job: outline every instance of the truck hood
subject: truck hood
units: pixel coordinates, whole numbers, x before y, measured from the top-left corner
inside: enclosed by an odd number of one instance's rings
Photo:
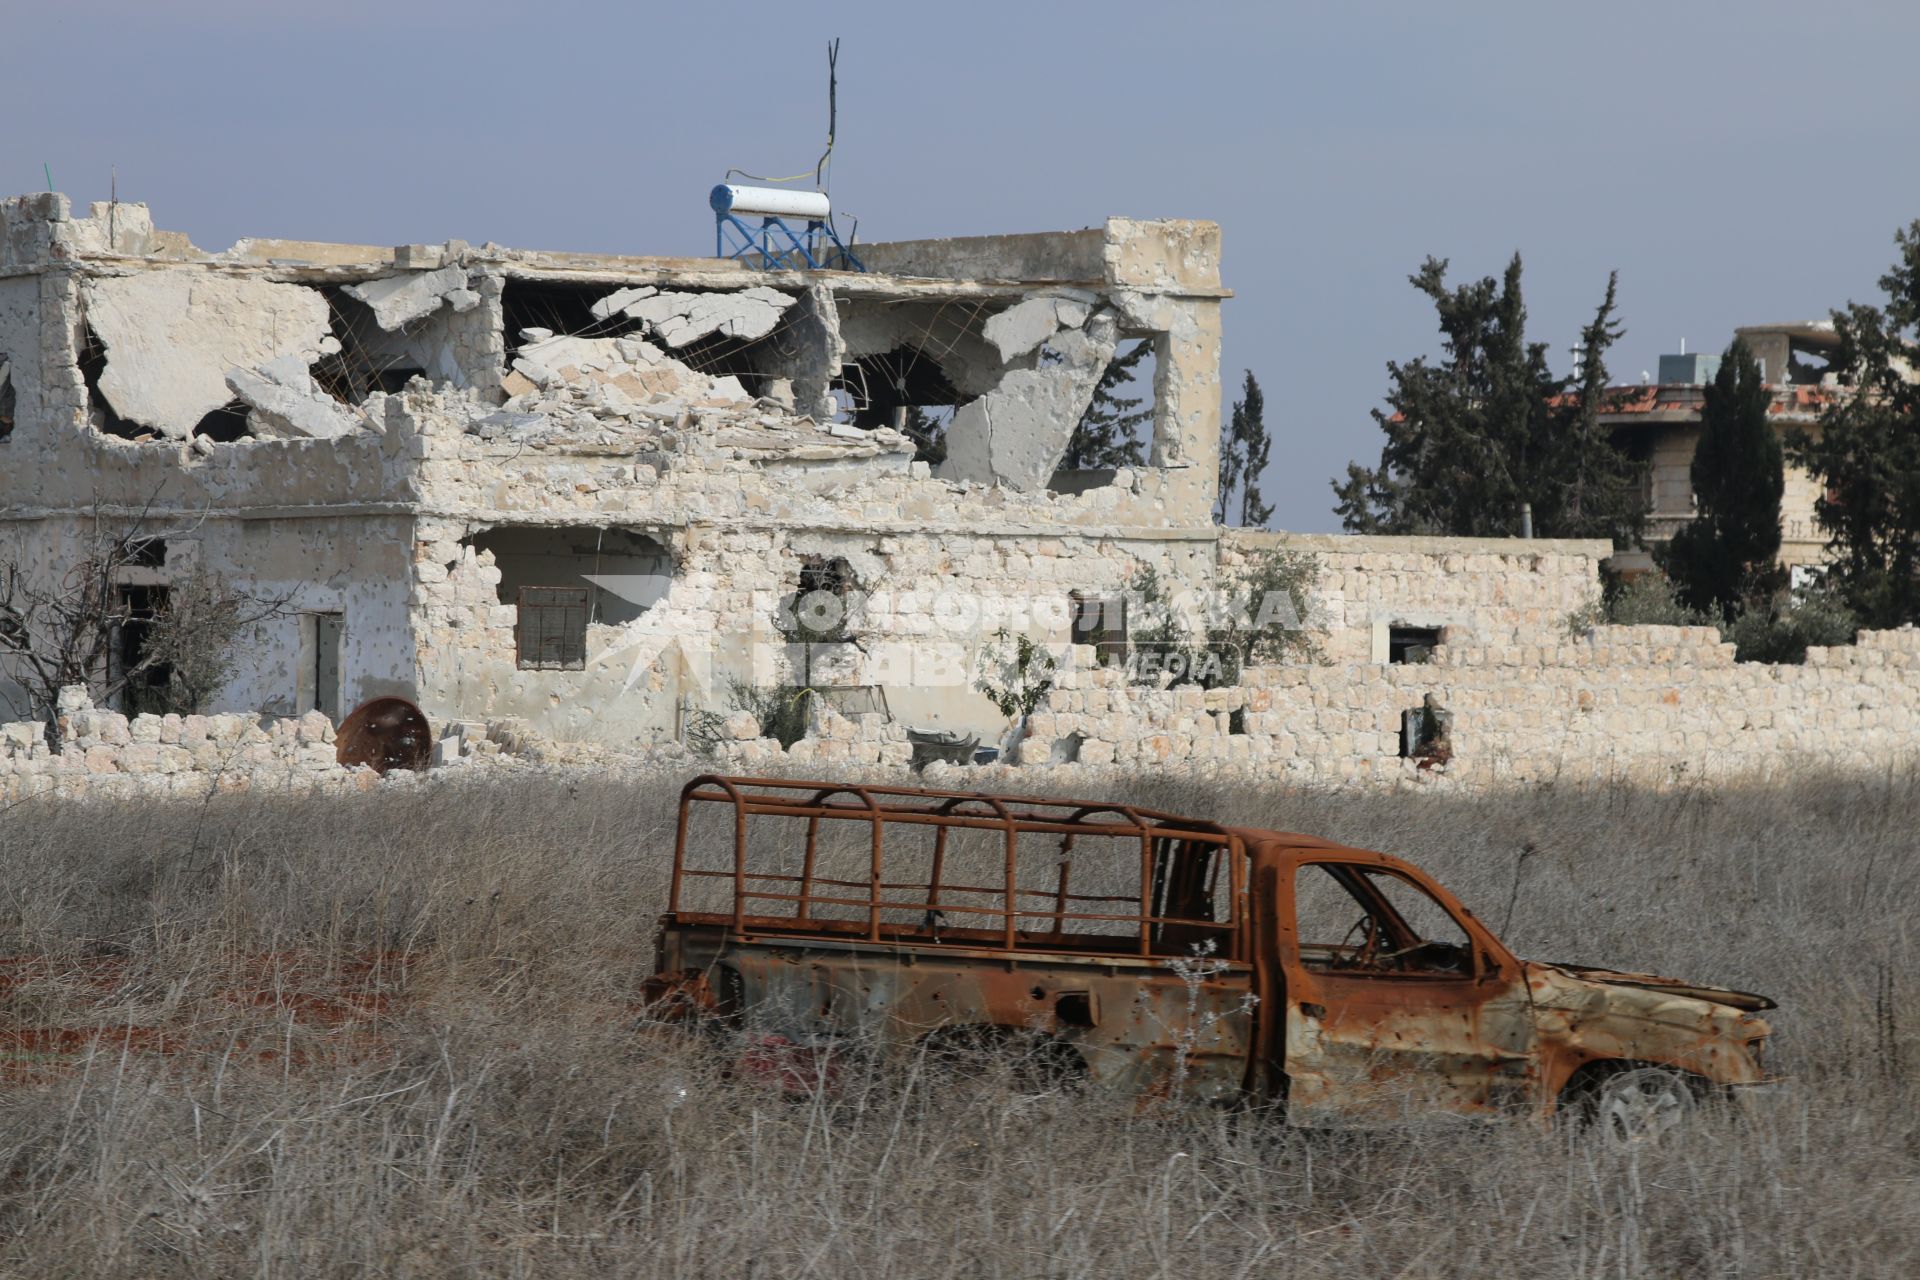
[[[1777,1008],[1777,1002],[1762,995],[1651,974],[1611,970],[1569,963],[1532,962],[1584,981],[1614,986],[1635,988],[1698,1000],[1749,1012],[1756,1012]]]

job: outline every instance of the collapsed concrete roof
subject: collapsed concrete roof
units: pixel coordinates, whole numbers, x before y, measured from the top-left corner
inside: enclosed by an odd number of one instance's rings
[[[757,465],[864,465],[886,475],[917,461],[925,483],[1083,505],[1103,486],[1120,483],[1147,522],[1209,523],[1218,405],[1219,232],[1211,223],[1115,219],[1081,232],[863,244],[868,271],[757,271],[734,261],[529,251],[454,241],[386,247],[251,238],[215,253],[155,227],[143,204],[98,204],[78,218],[59,195],[0,200],[0,280],[62,271],[75,285],[54,359],[77,381],[71,401],[40,396],[56,370],[22,366],[22,341],[0,335],[10,388],[61,413],[74,411],[102,448],[177,448],[188,467],[219,465],[228,492],[248,482],[223,461],[232,449],[293,444],[340,447],[392,439],[394,414],[441,414],[444,429],[487,445],[558,454],[620,450]],[[1059,479],[1063,456],[1109,362],[1138,342],[1152,345],[1152,439],[1141,442],[1143,467]]]

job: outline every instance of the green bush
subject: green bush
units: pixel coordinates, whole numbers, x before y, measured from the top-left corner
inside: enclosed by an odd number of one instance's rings
[[[1727,637],[1735,643],[1737,661],[1784,664],[1803,664],[1809,646],[1835,646],[1852,644],[1858,629],[1858,618],[1833,590],[1818,588],[1782,598],[1770,604],[1753,606],[1742,612],[1727,631]]]
[[[1598,625],[1631,626],[1657,625],[1674,626],[1696,626],[1715,625],[1715,619],[1707,612],[1691,608],[1679,601],[1675,585],[1664,573],[1654,571],[1626,580],[1609,583],[1602,597],[1570,615],[1568,619],[1568,630],[1577,636]]]

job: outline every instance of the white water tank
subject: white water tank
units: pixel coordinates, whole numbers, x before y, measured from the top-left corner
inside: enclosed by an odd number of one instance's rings
[[[712,188],[709,205],[720,215],[773,216],[825,221],[830,216],[830,199],[822,192],[722,184]]]

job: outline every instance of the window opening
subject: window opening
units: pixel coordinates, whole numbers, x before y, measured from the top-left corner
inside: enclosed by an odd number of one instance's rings
[[[1048,487],[1055,492],[1076,493],[1110,484],[1119,468],[1138,468],[1147,465],[1156,415],[1157,356],[1153,337],[1143,337],[1121,345],[1096,384],[1092,398],[1075,429]],[[1042,347],[1041,356],[1043,366],[1050,348]]]
[[[1091,645],[1096,649],[1096,663],[1103,667],[1125,665],[1129,648],[1126,599],[1122,596],[1105,596],[1073,591],[1071,598],[1073,608],[1071,639],[1075,645]]]
[[[146,659],[155,618],[166,609],[168,589],[160,585],[128,585],[122,587],[122,617],[117,629],[114,650],[119,672],[132,672]],[[173,669],[167,664],[156,663],[128,680],[121,692],[122,710],[129,716],[145,713],[164,714],[171,709],[168,696]],[[161,539],[150,539],[145,545],[164,544]]]
[[[1389,630],[1388,661],[1392,663],[1424,663],[1430,660],[1433,650],[1441,643],[1441,629],[1437,627],[1424,627],[1393,623]]]
[[[1302,965],[1315,971],[1370,976],[1462,976],[1473,972],[1468,935],[1456,919],[1425,891],[1391,871],[1335,863],[1301,865],[1295,881],[1295,924]]]

